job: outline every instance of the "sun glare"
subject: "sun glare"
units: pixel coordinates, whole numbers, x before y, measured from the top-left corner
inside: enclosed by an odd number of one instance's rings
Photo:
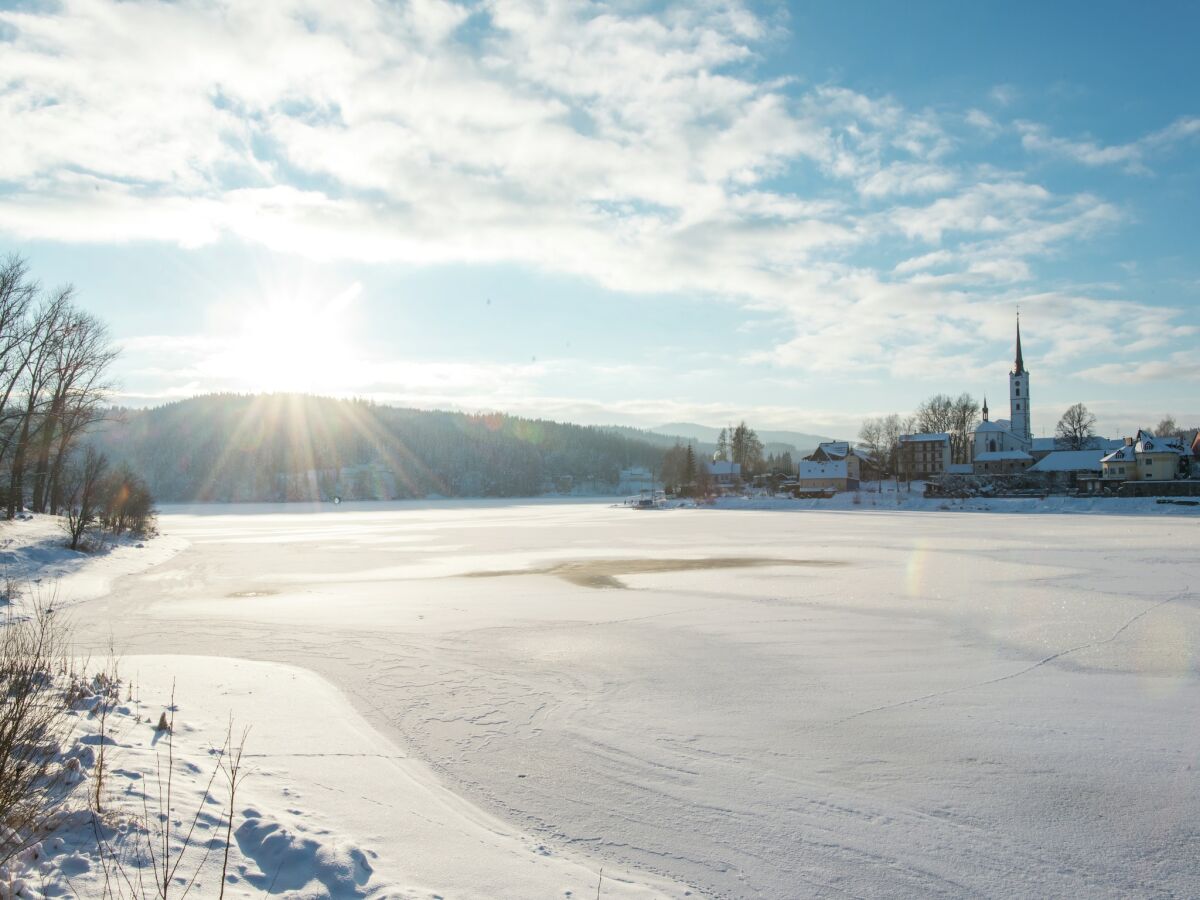
[[[351,338],[350,306],[362,290],[357,283],[330,299],[303,291],[273,294],[242,312],[226,358],[227,374],[244,389],[257,392],[298,392],[335,394],[353,383],[361,361],[356,360]]]

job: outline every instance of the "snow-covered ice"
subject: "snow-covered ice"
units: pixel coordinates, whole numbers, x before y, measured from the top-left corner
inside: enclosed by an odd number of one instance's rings
[[[111,594],[75,606],[83,643],[160,657],[156,665],[204,675],[196,700],[214,715],[237,702],[239,719],[323,716],[347,696],[366,723],[344,710],[335,727],[269,741],[271,752],[310,742],[392,748],[397,768],[331,755],[274,760],[280,774],[259,784],[290,784],[305,794],[304,816],[368,851],[375,883],[460,896],[587,896],[604,864],[606,898],[641,883],[650,895],[738,897],[853,896],[1194,896],[1200,893],[1200,786],[1200,587],[1200,516],[1188,507],[1102,506],[1091,516],[1051,503],[1057,515],[963,509],[870,507],[803,511],[682,509],[640,513],[598,504],[465,503],[360,505],[302,512],[283,507],[177,509],[162,516],[163,530],[190,546],[153,569],[121,578]],[[444,844],[418,823],[385,811],[398,798],[399,809],[447,810]],[[196,661],[214,655],[278,664],[262,673],[245,663]],[[306,683],[304,689],[277,693],[283,671]]]

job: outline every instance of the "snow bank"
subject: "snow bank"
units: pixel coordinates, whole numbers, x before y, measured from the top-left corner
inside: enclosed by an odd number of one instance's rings
[[[94,599],[107,594],[117,579],[161,564],[188,545],[182,537],[162,534],[146,539],[125,535],[103,551],[93,554],[70,550],[60,516],[25,514],[18,519],[0,522],[0,567],[7,578],[29,584],[39,591],[53,591],[56,605],[72,604]]]
[[[1035,514],[1040,513],[1090,515],[1139,515],[1200,516],[1200,507],[1158,502],[1155,498],[1078,497],[1052,495],[1045,498],[927,498],[915,486],[913,492],[841,492],[827,499],[800,499],[766,496],[729,496],[718,498],[708,507],[723,510],[789,511],[811,511],[815,510],[905,512],[948,511]]]
[[[74,746],[62,756],[61,767],[76,786],[70,801],[46,833],[0,875],[0,897],[102,896],[106,877],[154,883],[154,865],[146,844],[147,834],[161,850],[161,821],[169,822],[173,859],[181,859],[173,882],[179,891],[194,880],[196,896],[216,896],[221,877],[228,804],[227,782],[217,768],[229,729],[236,745],[247,727],[242,781],[235,798],[226,897],[255,897],[267,892],[297,898],[566,897],[591,895],[599,882],[599,869],[561,855],[469,805],[441,787],[426,766],[405,757],[368,727],[336,689],[310,672],[291,666],[207,657],[133,656],[120,660],[120,702],[101,728],[98,695],[82,699],[72,713],[78,724]],[[605,871],[604,897],[687,896],[688,890]],[[102,743],[106,754],[101,814],[89,812]],[[169,714],[174,683],[174,736],[153,727],[162,713]],[[161,806],[168,771],[172,772],[170,810]]]

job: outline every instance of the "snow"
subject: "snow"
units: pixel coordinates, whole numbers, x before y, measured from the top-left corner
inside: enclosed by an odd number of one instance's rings
[[[1101,450],[1078,450],[1070,451],[1053,451],[1030,467],[1029,471],[1040,472],[1076,472],[1087,471],[1099,473],[1102,469],[1101,458],[1105,452]]]
[[[723,497],[714,508],[676,508],[645,514],[601,504],[472,502],[168,510],[162,529],[189,546],[156,567],[124,577],[115,593],[75,605],[81,650],[106,647],[112,634],[139,683],[160,689],[176,676],[181,719],[203,737],[223,733],[227,714],[253,726],[248,753],[260,753],[239,822],[238,884],[248,889],[278,861],[313,893],[335,875],[347,895],[592,897],[603,865],[603,896],[787,897],[792,896],[1198,896],[1197,829],[1200,744],[1200,559],[1195,552],[1200,510],[1135,498],[927,499],[915,492],[839,494],[830,501]]]
[[[844,479],[848,477],[848,462],[844,459],[824,462],[800,461],[798,469],[798,477],[801,481],[806,480],[826,478]]]
[[[53,592],[57,603],[72,603],[99,597],[107,593],[118,578],[164,562],[188,544],[183,538],[160,536],[148,541],[127,534],[102,552],[91,554],[70,550],[60,517],[24,513],[17,519],[0,523],[0,564],[6,577],[30,583],[37,592]]]

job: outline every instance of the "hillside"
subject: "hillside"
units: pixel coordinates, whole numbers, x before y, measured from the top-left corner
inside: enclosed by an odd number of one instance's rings
[[[756,429],[759,438],[763,443],[766,452],[782,453],[785,449],[793,454],[805,454],[814,449],[822,442],[831,440],[831,438],[797,431]],[[691,423],[669,423],[649,429],[651,433],[695,441],[715,447],[721,428]]]
[[[117,409],[89,438],[115,464],[126,463],[142,474],[159,502],[216,501],[270,501],[324,499],[399,499],[432,496],[534,496],[556,488],[598,493],[615,490],[620,469],[636,464],[657,470],[662,463],[663,447],[604,429],[495,414],[479,415],[397,408],[365,402],[296,395],[204,395],[147,410]]]

